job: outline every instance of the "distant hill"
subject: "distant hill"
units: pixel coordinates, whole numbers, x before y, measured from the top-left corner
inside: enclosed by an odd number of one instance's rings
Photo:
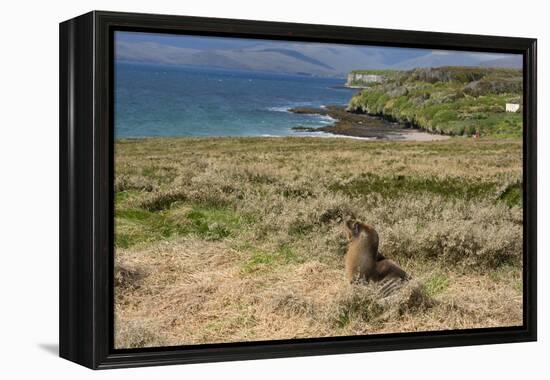
[[[520,56],[518,57],[505,57],[497,59],[485,61],[480,63],[480,66],[485,67],[489,67],[512,68],[516,68],[521,69],[522,67],[522,57]]]
[[[402,61],[392,66],[395,69],[403,69],[407,70],[417,68],[455,66],[472,66],[493,67],[522,68],[522,58],[520,55],[516,56],[510,56],[502,58],[485,60],[480,60],[480,55],[475,53],[468,53],[446,52],[437,51],[430,54]]]
[[[336,77],[344,78],[350,71],[361,68],[378,69],[410,69],[420,67],[460,66],[509,67],[521,68],[521,56],[502,56],[491,54],[399,48],[369,47],[315,43],[261,41],[255,45],[224,49],[220,48],[202,49],[194,44],[192,48],[171,45],[152,41],[123,40],[116,43],[116,59],[128,61],[180,65],[184,65],[285,73],[306,73],[310,75]]]

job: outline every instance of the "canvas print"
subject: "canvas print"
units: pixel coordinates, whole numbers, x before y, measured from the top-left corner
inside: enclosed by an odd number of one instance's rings
[[[522,251],[523,247],[522,168],[523,100],[522,56],[510,54],[116,31],[114,35],[114,348],[136,348],[488,328],[523,325]]]

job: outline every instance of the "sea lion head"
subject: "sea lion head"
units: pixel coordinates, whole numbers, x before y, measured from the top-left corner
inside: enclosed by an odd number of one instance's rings
[[[379,237],[377,232],[373,226],[369,225],[352,219],[345,221],[345,228],[347,235],[348,241],[352,242],[360,239],[363,240],[377,252],[379,241]]]

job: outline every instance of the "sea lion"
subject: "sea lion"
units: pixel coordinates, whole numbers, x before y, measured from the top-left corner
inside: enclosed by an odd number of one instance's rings
[[[399,288],[403,282],[409,280],[410,276],[394,262],[386,258],[378,252],[379,238],[377,231],[372,226],[352,220],[345,221],[345,226],[349,242],[347,252],[345,258],[345,271],[347,280],[351,283],[359,281],[374,282],[382,282],[384,296]]]

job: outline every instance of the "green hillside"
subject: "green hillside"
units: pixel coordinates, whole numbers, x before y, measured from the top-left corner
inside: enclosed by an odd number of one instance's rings
[[[418,68],[410,71],[375,72],[385,78],[384,83],[365,83],[365,87],[351,99],[348,107],[348,111],[380,115],[384,117],[432,132],[453,135],[472,135],[478,132],[482,135],[488,135],[502,137],[519,137],[522,133],[522,109],[514,113],[504,111],[507,103],[522,104],[522,70],[468,67]],[[367,70],[358,70],[351,73],[372,73]]]

